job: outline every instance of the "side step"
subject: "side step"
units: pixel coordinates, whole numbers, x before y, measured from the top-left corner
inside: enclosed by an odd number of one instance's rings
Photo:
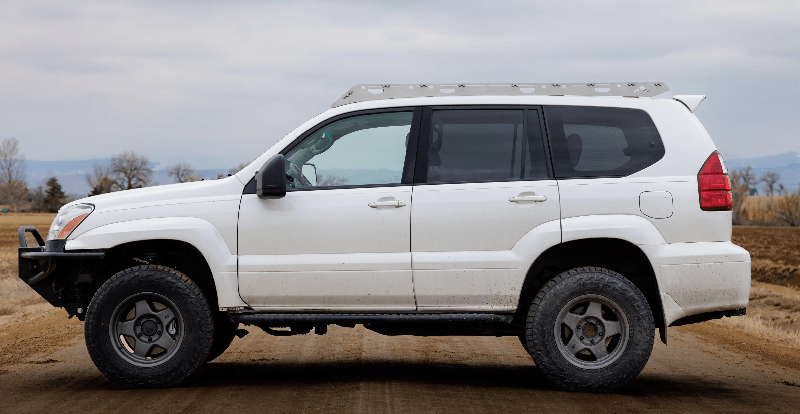
[[[425,323],[444,324],[451,323],[508,324],[512,322],[513,314],[463,313],[424,313],[402,314],[398,313],[372,314],[338,313],[265,313],[251,314],[232,314],[228,316],[232,322],[250,325],[280,327],[302,324],[370,324],[374,323],[409,324]]]

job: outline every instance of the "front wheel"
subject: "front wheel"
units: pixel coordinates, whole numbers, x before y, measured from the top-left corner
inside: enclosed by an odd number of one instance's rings
[[[89,354],[96,366],[107,377],[125,388],[152,388],[173,386],[184,380],[200,366],[208,355],[213,335],[213,317],[206,299],[199,287],[185,275],[173,269],[160,266],[139,266],[119,272],[102,285],[93,298],[88,308],[85,326],[85,338]]]
[[[645,297],[633,283],[618,273],[602,268],[585,267],[567,271],[557,276],[543,287],[532,302],[527,318],[526,337],[532,357],[548,378],[562,388],[575,391],[603,392],[612,390],[629,382],[639,374],[647,362],[652,351],[655,330],[652,313]]]

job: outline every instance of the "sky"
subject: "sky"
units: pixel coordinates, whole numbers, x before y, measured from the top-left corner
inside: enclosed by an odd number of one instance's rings
[[[252,160],[302,123],[325,110],[351,86],[360,83],[586,82],[663,81],[672,89],[668,94],[707,94],[697,114],[726,158],[747,158],[800,150],[800,1],[679,1],[657,2],[621,1],[596,2],[470,1],[321,2],[221,1],[50,2],[0,0],[0,139],[17,137],[28,160],[74,160],[107,157],[131,149],[165,166],[182,160],[198,168],[227,168]]]

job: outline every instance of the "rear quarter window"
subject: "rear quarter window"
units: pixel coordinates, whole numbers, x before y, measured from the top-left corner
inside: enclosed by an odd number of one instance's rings
[[[617,177],[626,176],[642,170],[660,160],[665,154],[663,143],[657,130],[649,115],[644,110],[620,108],[564,106],[548,106],[544,108],[549,135],[556,178]]]

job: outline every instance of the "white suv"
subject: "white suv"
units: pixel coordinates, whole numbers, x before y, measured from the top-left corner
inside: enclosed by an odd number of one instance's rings
[[[100,372],[125,387],[164,387],[182,382],[202,364],[219,356],[242,331],[238,324],[254,325],[273,335],[324,334],[330,324],[349,327],[359,325],[385,335],[463,335],[518,336],[538,367],[556,384],[570,390],[606,391],[621,386],[639,374],[650,356],[656,327],[666,344],[667,327],[745,313],[750,287],[749,252],[731,243],[731,195],[726,169],[709,135],[693,114],[703,96],[651,97],[668,90],[662,82],[609,84],[445,85],[357,85],[326,111],[297,128],[236,175],[218,180],[161,186],[102,195],[75,201],[61,209],[45,241],[30,227],[20,228],[20,277],[53,304],[84,320],[87,349]],[[25,232],[32,232],[41,246],[27,248]]]

